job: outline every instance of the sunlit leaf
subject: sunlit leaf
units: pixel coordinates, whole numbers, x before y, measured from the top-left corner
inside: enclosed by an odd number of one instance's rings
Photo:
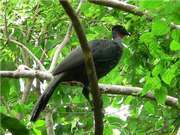
[[[33,128],[33,130],[35,134],[36,135],[42,135],[40,130],[39,129]]]
[[[176,42],[180,42],[180,30],[175,30],[177,29],[173,30],[171,36]]]
[[[154,114],[155,112],[154,105],[150,102],[146,102],[144,105],[145,110],[149,113]]]
[[[170,48],[172,51],[176,51],[180,50],[180,43],[176,42],[178,41],[173,40],[170,44]]]
[[[167,23],[167,22],[161,20],[157,20],[153,22],[152,25],[152,33],[155,35],[160,36],[165,34],[169,32],[170,28]]]
[[[149,90],[160,89],[161,85],[161,81],[160,81],[159,77],[155,76],[157,77],[148,77],[146,82],[143,88],[142,95],[145,95]]]
[[[162,74],[162,79],[166,84],[170,85],[170,84],[172,80],[176,75],[175,73],[177,69],[177,67],[178,66],[174,65],[172,66],[168,69]]]
[[[111,126],[106,126],[104,129],[104,131],[105,135],[112,135],[113,133],[113,128],[112,130]]]
[[[154,39],[154,37],[152,33],[150,32],[146,33],[145,33],[141,35],[140,40],[141,41],[147,44],[153,41]]]
[[[167,92],[167,90],[163,87],[160,89],[155,90],[155,95],[157,102],[161,104],[165,104]]]
[[[41,127],[45,125],[45,121],[43,120],[37,120],[34,125],[36,128],[39,127]]]
[[[130,103],[133,99],[133,97],[132,96],[128,96],[125,100],[124,103],[126,104],[130,104]]]
[[[159,64],[155,66],[152,71],[152,75],[155,76],[159,75],[162,71],[163,70],[163,66],[160,64]]]
[[[104,17],[100,20],[109,22],[114,25],[115,24],[117,24],[119,20],[115,18],[112,16],[108,16]]]
[[[160,0],[141,0],[140,2],[140,6],[147,9],[154,9],[159,7],[162,3],[162,1]]]

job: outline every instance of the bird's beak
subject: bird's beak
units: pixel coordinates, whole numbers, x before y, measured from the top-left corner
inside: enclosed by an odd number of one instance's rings
[[[129,32],[127,32],[127,36],[131,36],[131,33]]]

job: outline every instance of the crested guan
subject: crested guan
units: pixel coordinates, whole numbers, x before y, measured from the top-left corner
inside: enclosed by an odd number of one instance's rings
[[[86,97],[88,101],[90,101],[89,96],[89,83],[88,78],[86,72],[83,56],[83,53],[80,47],[78,47],[72,51],[52,72],[52,73],[54,77],[44,92],[40,97],[36,105],[33,110],[30,121],[36,121],[40,113],[45,107],[58,84],[61,82],[75,81],[80,82],[84,85],[82,93]],[[88,43],[91,49],[96,70],[97,77],[98,79],[104,76],[109,72],[117,65],[120,58],[122,54],[123,48],[122,43],[121,45],[121,40],[124,36],[129,35],[129,34],[123,26],[119,25],[115,25],[112,29],[112,32],[113,40],[94,40]]]

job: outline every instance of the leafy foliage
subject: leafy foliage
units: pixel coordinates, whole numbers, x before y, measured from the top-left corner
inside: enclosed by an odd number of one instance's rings
[[[88,40],[111,38],[111,27],[115,24],[123,24],[131,33],[131,37],[127,37],[123,42],[129,47],[124,49],[123,56],[117,67],[105,77],[100,80],[101,83],[127,85],[143,87],[142,96],[151,91],[156,96],[156,102],[147,101],[146,99],[129,96],[118,96],[103,95],[104,108],[111,106],[119,110],[125,104],[130,106],[130,117],[125,121],[114,115],[105,115],[105,127],[104,129],[105,135],[118,134],[120,131],[122,135],[135,134],[141,135],[146,134],[170,134],[177,131],[179,124],[177,123],[178,119],[177,115],[180,113],[178,109],[165,106],[165,100],[167,95],[174,96],[180,100],[180,95],[179,91],[180,85],[180,51],[180,31],[176,29],[171,29],[171,23],[180,24],[180,16],[179,12],[180,6],[180,0],[171,1],[157,0],[148,1],[150,0],[128,0],[128,3],[133,4],[140,7],[142,11],[148,10],[153,19],[149,20],[144,17],[140,17],[118,10],[92,4],[88,2],[84,2],[81,9],[80,18],[86,33]],[[0,29],[3,33],[0,33],[0,38],[6,38],[6,34],[23,43],[41,60],[48,70],[52,58],[56,49],[55,46],[62,41],[66,33],[69,20],[62,8],[59,4],[58,0],[50,1],[45,0],[35,1],[28,1],[14,0],[6,1],[4,0],[0,2],[0,10],[4,17],[0,21]],[[56,134],[93,134],[93,113],[89,104],[82,95],[80,86],[70,86],[65,84],[59,86],[50,101],[49,107],[54,109],[53,117]],[[0,112],[3,113],[2,118],[8,118],[7,123],[2,121],[0,130],[4,133],[8,131],[15,132],[9,126],[13,120],[9,116],[14,117],[23,112],[23,123],[21,133],[27,132],[23,125],[28,125],[31,112],[35,102],[37,101],[39,90],[34,84],[28,98],[27,102],[22,104],[20,101],[22,98],[22,84],[17,80],[1,78],[1,101]],[[23,51],[14,44],[4,40],[0,40],[0,54],[1,70],[15,70],[20,65],[25,63],[28,54],[23,55]],[[27,127],[31,133],[36,135],[47,134],[44,118],[45,113],[41,113],[41,119]],[[59,62],[74,48],[79,44],[75,33],[73,33],[70,39],[70,41],[62,51],[59,58]],[[34,61],[30,58],[29,66],[35,69]],[[78,1],[72,0],[73,8],[77,7]],[[5,27],[4,20],[5,14],[7,19],[7,32]],[[19,123],[18,119],[15,123]],[[8,116],[3,115],[8,113]]]

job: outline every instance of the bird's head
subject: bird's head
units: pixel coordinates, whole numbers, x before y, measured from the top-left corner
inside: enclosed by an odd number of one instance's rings
[[[112,27],[112,32],[113,40],[121,40],[122,39],[126,36],[130,35],[130,34],[123,26],[119,25],[116,25]]]

